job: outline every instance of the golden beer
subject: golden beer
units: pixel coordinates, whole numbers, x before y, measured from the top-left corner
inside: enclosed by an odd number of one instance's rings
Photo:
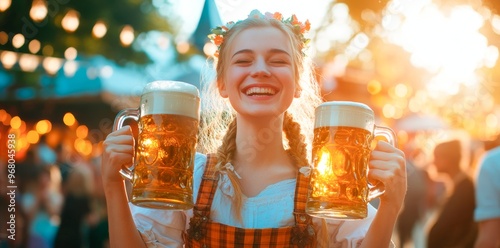
[[[115,130],[119,129],[127,118],[131,118],[138,122],[139,131],[135,153],[134,165],[129,168],[124,167],[120,172],[124,177],[132,182],[131,203],[144,207],[177,210],[185,210],[193,207],[193,172],[195,152],[198,135],[199,109],[200,98],[196,87],[186,83],[174,81],[155,81],[146,85],[141,96],[140,107],[136,109],[132,108],[124,109],[117,114],[113,128]]]
[[[198,120],[193,118],[179,115],[159,114],[154,114],[140,117],[139,126],[140,131],[138,139],[135,170],[133,181],[132,200],[136,205],[154,208],[162,207],[168,205],[176,209],[189,209],[193,207],[192,190],[193,170],[195,149],[197,140]]]
[[[388,128],[374,125],[374,112],[366,105],[361,103],[344,101],[323,102],[315,111],[315,124],[312,153],[312,160],[313,164],[306,207],[306,212],[313,216],[324,218],[351,219],[361,219],[367,216],[367,205],[369,201],[381,195],[384,191],[379,187],[372,186],[368,181],[368,166],[371,153],[371,143],[375,135],[381,135],[394,144],[395,134]]]
[[[368,189],[367,172],[367,166],[370,154],[370,144],[373,137],[369,131],[360,128],[340,126],[342,127],[319,127],[314,130],[313,151],[313,162],[314,168],[310,184],[311,191],[307,205],[310,212],[326,214],[328,217],[343,218],[365,218],[367,209],[366,209]],[[330,213],[331,208],[336,210]]]

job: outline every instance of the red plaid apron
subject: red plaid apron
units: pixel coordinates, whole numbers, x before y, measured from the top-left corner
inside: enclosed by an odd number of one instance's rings
[[[190,248],[201,248],[210,247],[214,248],[233,247],[275,247],[279,248],[288,247],[314,247],[316,240],[315,232],[312,226],[312,221],[310,216],[305,213],[305,209],[308,186],[308,179],[302,173],[298,173],[295,194],[294,209],[295,225],[287,227],[258,229],[245,229],[216,223],[210,220],[210,210],[212,202],[216,189],[218,183],[219,173],[215,171],[215,167],[217,160],[215,155],[209,154],[206,168],[203,176],[198,195],[196,204],[193,210],[194,216],[190,219],[189,228],[184,234],[185,247]]]

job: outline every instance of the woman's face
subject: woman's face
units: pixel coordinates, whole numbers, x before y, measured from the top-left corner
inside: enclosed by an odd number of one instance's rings
[[[292,50],[290,42],[285,34],[278,29],[273,27],[261,27],[257,28],[250,28],[240,32],[231,45],[226,63],[227,66],[224,77],[219,84],[219,91],[222,97],[228,98],[232,106],[240,115],[264,117],[265,116],[276,116],[283,113],[291,104],[294,97],[298,97],[298,92],[295,81],[294,74],[294,62],[292,58]]]

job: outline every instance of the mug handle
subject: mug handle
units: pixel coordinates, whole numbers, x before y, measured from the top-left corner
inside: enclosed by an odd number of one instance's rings
[[[128,119],[132,119],[136,121],[136,123],[139,119],[139,109],[135,108],[127,108],[118,112],[118,113],[115,118],[113,126],[113,131],[115,131],[119,129],[123,126],[124,121]],[[132,166],[128,167],[123,166],[119,171],[122,176],[127,179],[131,181],[133,178],[133,171],[135,167],[135,163],[133,163]]]
[[[392,129],[387,127],[379,126],[375,126],[374,133],[374,137],[378,136],[382,136],[393,146],[397,145],[396,144],[396,135]],[[375,183],[377,184],[373,184],[369,182],[368,184],[369,190],[368,197],[368,201],[370,201],[384,194],[385,190],[382,183],[380,182]]]

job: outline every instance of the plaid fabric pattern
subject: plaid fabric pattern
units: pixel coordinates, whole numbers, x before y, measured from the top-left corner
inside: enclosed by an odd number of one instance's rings
[[[254,229],[244,229],[213,222],[210,219],[210,209],[218,181],[219,175],[215,170],[215,166],[217,162],[215,154],[209,154],[207,164],[201,184],[196,204],[193,210],[194,215],[191,219],[189,225],[189,229],[184,233],[185,247],[190,248],[198,248],[215,247],[219,248],[232,247],[240,248],[263,247],[299,247],[303,248],[315,246],[316,237],[312,224],[311,217],[305,213],[305,207],[309,180],[300,173],[298,175],[295,193],[294,210],[295,226],[276,228]]]

